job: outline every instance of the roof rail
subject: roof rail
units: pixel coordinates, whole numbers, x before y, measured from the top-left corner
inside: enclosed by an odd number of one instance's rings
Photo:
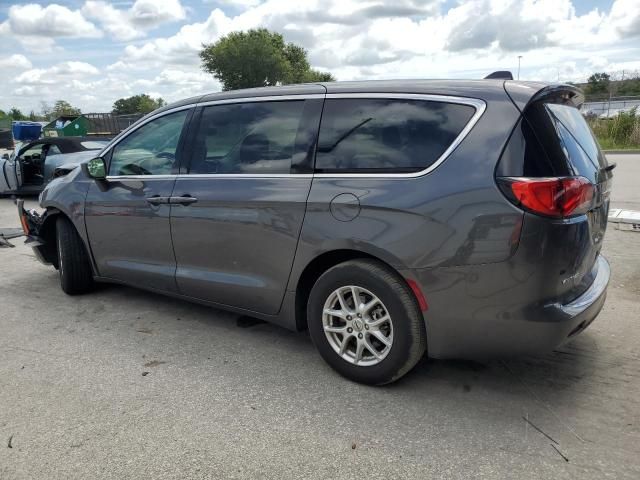
[[[511,72],[509,71],[495,71],[483,78],[488,79],[496,79],[509,80],[513,80],[513,76]]]

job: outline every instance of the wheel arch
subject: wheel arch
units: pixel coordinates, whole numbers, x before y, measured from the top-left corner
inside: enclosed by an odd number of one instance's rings
[[[53,265],[57,270],[59,267],[58,256],[56,244],[57,219],[62,217],[70,218],[57,208],[47,208],[42,225],[38,228],[38,236],[43,240],[43,244],[40,250],[40,252],[45,260]]]
[[[377,261],[393,271],[402,278],[406,280],[411,278],[404,269],[400,269],[379,256],[367,251],[352,249],[354,248],[340,248],[332,250],[326,251],[318,255],[308,262],[299,275],[295,284],[295,312],[296,330],[302,331],[307,329],[307,313],[306,306],[311,290],[320,276],[325,272],[336,265],[343,263],[347,261],[359,259]],[[407,285],[411,290],[411,285]]]
[[[63,218],[67,219],[74,228],[80,237],[87,253],[94,275],[96,271],[95,267],[89,246],[85,237],[80,230],[77,225],[73,220],[73,216],[57,207],[47,206],[44,220],[38,231],[38,235],[43,241],[43,245],[40,250],[45,260],[52,264],[57,270],[59,267],[57,245],[57,223],[58,219]]]

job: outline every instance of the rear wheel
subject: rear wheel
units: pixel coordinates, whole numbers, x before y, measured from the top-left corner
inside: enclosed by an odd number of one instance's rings
[[[73,295],[85,293],[93,289],[94,283],[91,267],[85,247],[75,228],[67,218],[59,217],[56,223],[56,234],[60,283],[63,291],[69,295]]]
[[[423,317],[413,296],[405,281],[383,263],[366,260],[354,260],[332,267],[320,277],[312,289],[307,308],[307,317],[311,338],[321,355],[334,369],[347,378],[361,383],[379,385],[392,382],[404,375],[420,360],[426,349],[426,335]]]

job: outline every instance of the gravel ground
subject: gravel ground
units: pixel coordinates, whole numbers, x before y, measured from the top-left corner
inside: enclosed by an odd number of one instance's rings
[[[252,324],[231,314],[120,286],[105,286],[91,295],[70,298],[60,291],[55,270],[40,265],[26,246],[0,251],[0,479],[141,478],[421,478],[523,478],[639,479],[640,475],[640,333],[637,325],[640,296],[640,234],[617,231],[610,225],[603,249],[614,271],[607,302],[599,318],[582,334],[559,351],[535,357],[481,363],[425,360],[402,381],[384,388],[365,387],[343,380],[323,363],[305,334],[292,333],[268,324]],[[618,163],[614,185],[613,207],[640,209],[640,155],[611,156]],[[13,206],[7,198],[0,200],[0,226],[18,226]]]

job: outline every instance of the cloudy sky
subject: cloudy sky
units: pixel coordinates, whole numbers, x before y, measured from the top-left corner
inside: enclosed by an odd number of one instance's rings
[[[39,110],[41,101],[67,100],[85,111],[109,111],[115,99],[144,92],[171,101],[195,94],[220,90],[219,82],[201,71],[198,54],[202,44],[212,42],[231,31],[264,26],[307,48],[313,67],[330,71],[340,80],[386,78],[479,78],[497,69],[517,70],[518,56],[522,55],[521,78],[552,81],[583,80],[593,71],[640,70],[640,0],[225,0],[162,0],[108,1],[92,0],[22,1],[0,0],[0,110],[16,106],[24,111]]]

